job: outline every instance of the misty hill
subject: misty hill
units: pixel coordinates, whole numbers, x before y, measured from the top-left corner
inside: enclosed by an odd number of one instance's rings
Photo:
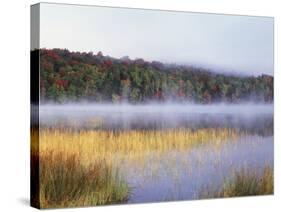
[[[140,59],[133,60],[128,57],[124,57],[119,59],[105,56],[100,52],[96,55],[91,52],[87,53],[83,52],[71,52],[65,49],[42,49],[32,51],[33,56],[36,52],[34,51],[40,51],[40,95],[41,101],[49,101],[62,102],[86,100],[96,102],[119,102],[142,103],[153,101],[176,101],[180,102],[185,101],[200,103],[229,102],[234,103],[245,101],[268,102],[273,102],[273,77],[268,75],[254,76],[250,76],[224,75],[220,73],[216,73],[205,69],[188,66],[165,64],[156,61],[150,62]]]

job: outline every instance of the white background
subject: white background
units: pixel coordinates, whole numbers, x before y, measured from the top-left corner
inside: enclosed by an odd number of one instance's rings
[[[1,1],[0,22],[0,94],[0,125],[0,211],[28,211],[35,210],[29,206],[29,81],[29,70],[30,22],[30,5],[38,2],[30,0],[7,0]],[[106,0],[102,1],[88,0],[70,0],[60,1],[50,1],[48,2],[72,3],[113,6],[174,10],[218,13],[252,15],[275,16],[275,71],[274,75],[275,81],[275,154],[275,196],[257,197],[237,198],[218,200],[208,200],[177,202],[167,203],[145,204],[75,209],[66,209],[69,211],[89,211],[93,210],[98,211],[142,211],[146,210],[161,211],[234,211],[242,211],[246,210],[255,211],[280,211],[281,200],[280,175],[280,156],[281,152],[280,137],[280,110],[281,106],[280,97],[280,51],[281,7],[278,0],[175,0]]]

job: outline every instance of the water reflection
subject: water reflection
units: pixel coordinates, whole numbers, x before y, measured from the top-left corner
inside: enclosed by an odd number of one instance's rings
[[[273,105],[237,105],[227,106],[223,105],[215,106],[174,105],[154,105],[150,106],[144,105],[141,106],[103,105],[43,105],[40,108],[40,127],[55,128],[63,128],[96,130],[101,129],[115,130],[150,129],[191,128],[191,129],[206,128],[232,128],[246,130],[250,132],[257,133],[264,136],[273,134]]]
[[[113,153],[115,166],[118,167],[132,190],[129,202],[133,203],[169,200],[176,200],[197,199],[201,189],[205,187],[221,187],[226,178],[234,171],[243,167],[260,170],[267,165],[273,167],[273,105],[251,105],[209,105],[205,106],[183,105],[152,105],[148,106],[96,105],[40,105],[40,125],[41,129],[47,128],[79,130],[93,130],[128,131],[135,130],[164,131],[168,129],[194,130],[203,129],[234,129],[239,135],[237,139],[229,138],[217,145],[212,142],[184,149],[174,149],[164,152],[156,149],[140,155],[141,160],[135,160],[138,156],[131,157],[124,152],[120,155]],[[208,133],[216,132],[212,130]]]
[[[265,166],[273,166],[273,137],[248,136],[235,141],[229,141],[218,149],[211,145],[202,146],[185,152],[171,152],[161,157],[154,155],[150,155],[142,165],[138,164],[123,164],[122,169],[125,173],[126,179],[134,189],[128,202],[134,203],[160,201],[169,200],[179,200],[198,199],[198,196],[204,187],[213,188],[221,187],[224,181],[236,170],[243,168],[250,168],[256,170],[261,170]]]

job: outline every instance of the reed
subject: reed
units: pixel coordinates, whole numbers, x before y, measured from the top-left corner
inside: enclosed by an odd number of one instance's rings
[[[152,130],[127,130],[121,131],[99,130],[84,130],[76,131],[68,129],[43,129],[39,131],[40,142],[38,146],[40,174],[39,178],[40,194],[40,208],[69,207],[119,203],[128,201],[130,193],[130,189],[126,183],[120,170],[124,161],[131,161],[138,160],[138,164],[144,163],[145,159],[152,154],[159,154],[160,156],[174,150],[179,151],[186,151],[195,147],[207,144],[211,144],[219,149],[219,147],[229,141],[234,141],[244,134],[232,129],[200,129],[196,130],[186,129]]]
[[[137,158],[141,159],[152,152],[160,154],[168,152],[172,150],[185,151],[193,147],[206,144],[211,144],[218,147],[228,141],[236,139],[244,133],[242,133],[232,129],[201,129],[197,130],[183,129],[157,130],[138,130],[122,131],[96,130],[86,130],[78,131],[51,129],[40,129],[40,153],[43,153],[47,151],[61,151],[65,154],[78,154],[80,159],[86,164],[95,161],[105,160],[109,163],[113,162],[117,157],[134,159]]]
[[[57,151],[55,152],[44,152],[44,154],[40,155],[40,169],[39,174],[40,184],[39,199],[41,208],[52,208],[69,207],[84,206],[123,203],[127,201],[129,194],[129,189],[126,183],[121,178],[116,170],[115,171],[103,161],[96,162],[86,166],[79,161],[79,156],[75,154],[70,155],[66,155],[62,152]]]
[[[244,196],[263,195],[269,195],[274,193],[274,179],[273,168],[269,166],[265,166],[261,173],[259,170],[247,169],[244,168],[235,172],[233,177],[226,181],[222,187],[218,190],[204,189],[205,191],[201,192],[200,197],[203,198],[213,198],[236,197]]]

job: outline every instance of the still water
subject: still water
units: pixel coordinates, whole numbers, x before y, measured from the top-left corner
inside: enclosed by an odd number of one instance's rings
[[[135,163],[127,166],[124,164],[123,169],[125,172],[126,179],[130,186],[137,189],[133,189],[129,202],[136,203],[153,201],[176,200],[181,200],[196,199],[200,198],[200,194],[206,190],[215,190],[221,187],[226,180],[233,176],[234,171],[238,171],[243,168],[261,172],[264,166],[273,166],[273,136],[266,137],[256,136],[248,136],[235,141],[230,141],[219,148],[209,145],[198,147],[185,152],[170,152],[161,157],[151,155],[145,162],[145,166]]]
[[[161,155],[157,151],[151,152],[140,160],[133,160],[123,155],[122,160],[115,159],[120,171],[131,189],[129,200],[130,203],[150,202],[170,200],[198,199],[205,189],[210,190],[220,188],[226,180],[231,178],[234,172],[244,168],[259,172],[266,166],[273,167],[274,154],[273,131],[273,105],[256,105],[252,104],[236,105],[193,105],[183,104],[177,105],[173,104],[155,105],[93,105],[85,104],[75,105],[41,105],[39,111],[41,128],[65,128],[75,130],[145,130],[188,129],[192,130],[213,128],[217,129],[224,128],[236,130],[242,134],[236,139],[230,138],[225,140],[224,144],[218,146],[211,144],[199,145],[183,151],[171,151]]]

